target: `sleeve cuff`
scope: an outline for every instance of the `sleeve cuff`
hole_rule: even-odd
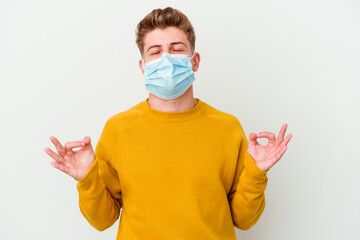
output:
[[[264,171],[258,168],[256,164],[249,154],[248,155],[244,160],[245,167],[243,172],[240,177],[240,180],[242,188],[254,193],[256,192],[259,193],[264,192],[266,188],[268,180],[267,175],[267,171]]]
[[[245,167],[251,175],[258,176],[260,178],[264,178],[267,174],[268,170],[266,171],[261,170],[256,164],[249,153],[247,153],[247,157],[245,159],[245,163],[244,161]]]
[[[74,178],[77,182],[77,187],[79,194],[89,196],[95,196],[99,194],[105,187],[105,185],[98,173],[98,162],[96,158],[95,160],[87,173],[84,177],[79,180],[78,180]]]

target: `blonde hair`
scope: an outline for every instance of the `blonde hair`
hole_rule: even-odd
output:
[[[192,53],[195,49],[195,33],[192,25],[186,16],[180,11],[171,7],[169,7],[162,9],[155,9],[144,17],[138,24],[135,32],[136,34],[136,43],[139,49],[142,56],[144,52],[144,43],[145,35],[149,32],[157,28],[163,29],[167,27],[172,27],[170,26],[176,27],[184,31],[187,37],[190,44],[191,49]]]

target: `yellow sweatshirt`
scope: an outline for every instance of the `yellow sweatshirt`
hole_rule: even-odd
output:
[[[117,236],[117,240],[236,240],[234,226],[243,230],[248,230],[258,221],[265,207],[265,191],[267,183],[267,171],[260,170],[247,152],[248,140],[238,119],[233,115],[220,111],[197,98],[198,104],[191,109],[179,112],[164,112],[151,108],[146,99],[138,104],[109,118],[106,122],[95,150],[95,160],[85,177],[77,181],[80,211],[92,227],[102,231],[112,226],[121,214]]]

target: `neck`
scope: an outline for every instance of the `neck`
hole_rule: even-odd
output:
[[[196,100],[193,96],[193,85],[191,85],[187,91],[183,94],[177,98],[173,99],[167,100],[160,98],[153,94],[149,92],[149,98],[148,103],[152,109],[159,110],[157,111],[172,112],[176,112],[185,111],[191,109],[197,104],[198,100]]]

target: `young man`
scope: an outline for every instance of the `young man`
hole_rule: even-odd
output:
[[[125,111],[118,113],[107,120],[94,153],[89,136],[80,141],[67,142],[64,148],[55,137],[49,137],[57,149],[58,154],[47,148],[44,150],[56,161],[50,162],[54,167],[73,177],[77,182],[80,210],[89,223],[100,232],[113,225],[119,217],[122,210],[118,231],[117,239],[135,240],[156,239],[181,239],[232,240],[236,239],[234,227],[247,231],[258,221],[265,207],[265,191],[267,183],[267,172],[283,155],[291,138],[291,133],[284,139],[287,124],[283,125],[277,138],[271,132],[251,133],[248,141],[239,120],[234,116],[216,109],[198,98],[193,97],[194,72],[198,70],[200,59],[199,53],[195,52],[195,36],[193,28],[186,16],[179,11],[169,7],[164,9],[155,9],[144,18],[137,26],[136,39],[142,58],[138,63],[144,75],[145,86],[150,96],[145,100]],[[258,145],[257,138],[269,138],[267,146]],[[77,151],[72,151],[77,147],[82,147]]]

